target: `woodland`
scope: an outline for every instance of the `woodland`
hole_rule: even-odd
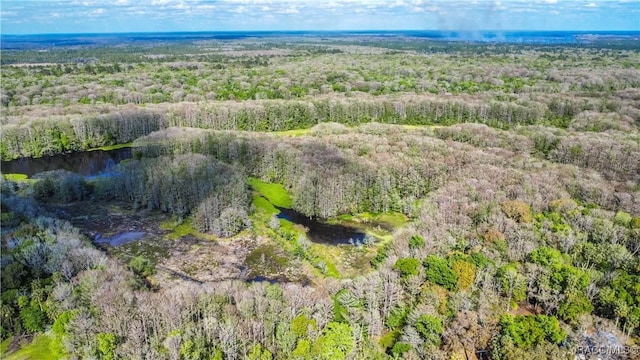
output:
[[[1,178],[1,357],[8,359],[550,359],[596,358],[627,359],[640,358],[640,48],[637,42],[606,40],[577,44],[510,44],[436,41],[407,37],[377,37],[373,35],[220,39],[97,46],[3,49],[0,70],[0,157],[3,162],[119,148],[131,148],[131,157],[100,176],[84,176],[62,169],[27,176],[3,171]],[[340,242],[314,238],[311,228],[286,217],[290,212],[327,227],[347,227],[363,235]],[[142,238],[121,244],[102,242],[135,232]]]

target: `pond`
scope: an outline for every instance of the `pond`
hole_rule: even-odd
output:
[[[14,173],[25,174],[30,177],[41,172],[64,169],[85,176],[95,176],[111,172],[118,163],[132,157],[131,147],[105,151],[99,150],[62,154],[37,158],[22,158],[10,161],[1,161],[1,171],[6,174]],[[313,242],[334,245],[354,245],[363,244],[366,234],[362,231],[354,227],[338,224],[329,224],[318,219],[312,219],[292,209],[279,208],[280,212],[278,217],[307,228],[307,238]],[[107,243],[112,246],[116,246],[140,239],[144,233],[136,232],[119,234],[110,238],[99,237],[94,240],[98,243]]]
[[[7,174],[24,174],[30,177],[41,172],[64,169],[85,176],[94,176],[107,173],[113,170],[116,164],[132,157],[132,152],[131,148],[121,148],[119,149],[105,151],[101,150],[78,152],[33,158],[27,157],[9,161],[2,161],[0,165],[2,173]]]
[[[352,245],[363,244],[366,234],[358,229],[353,227],[337,224],[329,224],[316,219],[310,218],[292,209],[279,208],[280,212],[277,217],[308,228],[307,235],[308,239],[313,242],[334,245]]]

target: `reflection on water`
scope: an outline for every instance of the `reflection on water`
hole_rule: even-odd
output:
[[[38,158],[22,158],[10,161],[1,161],[1,172],[7,174],[13,173],[24,174],[30,177],[41,172],[63,169],[69,171],[85,176],[93,176],[107,173],[113,170],[116,164],[123,160],[131,158],[132,154],[131,148],[123,148],[119,149],[106,151],[99,150],[70,153],[51,156],[46,156]]]
[[[308,229],[307,235],[308,239],[314,242],[334,245],[343,244],[363,244],[366,234],[358,229],[349,226],[329,224],[305,216],[297,211],[290,209],[279,208],[280,212],[278,218],[284,219],[296,224],[302,225]]]

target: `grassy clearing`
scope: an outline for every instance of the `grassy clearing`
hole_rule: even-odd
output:
[[[278,207],[285,208],[292,208],[292,200],[287,190],[280,184],[270,183],[264,182],[258,179],[254,178],[249,178],[249,183],[255,191],[256,191],[265,198],[272,204]]]
[[[273,134],[281,136],[294,137],[303,136],[308,134],[312,130],[310,129],[294,129],[292,130],[291,130],[271,132]]]
[[[6,355],[3,354],[2,358],[5,360],[27,360],[31,359],[35,360],[40,359],[47,359],[56,360],[60,358],[53,355],[51,351],[50,346],[52,340],[48,335],[44,334],[40,334],[35,337],[31,343],[22,347],[17,351],[13,353]]]
[[[375,218],[375,222],[386,224],[392,227],[398,227],[402,226],[406,224],[408,220],[404,214],[398,213],[382,213]]]
[[[374,226],[379,225],[395,228],[400,227],[406,224],[408,220],[404,214],[398,213],[377,213],[363,212],[365,213],[351,214],[343,214],[329,221],[333,223],[348,222],[354,224],[361,224]]]
[[[329,223],[348,225],[361,229],[371,236],[377,239],[377,246],[371,248],[371,251],[358,249],[352,247],[332,246],[324,244],[312,244],[305,250],[300,250],[297,238],[306,236],[305,230],[288,221],[280,219],[279,228],[273,229],[268,225],[272,216],[280,213],[277,207],[286,208],[291,208],[292,204],[291,198],[285,188],[279,184],[268,183],[255,178],[249,178],[248,182],[254,190],[253,203],[256,210],[253,215],[255,233],[265,235],[275,241],[283,252],[292,258],[302,256],[314,269],[315,277],[331,277],[336,278],[356,276],[368,267],[368,260],[374,252],[375,247],[391,242],[393,238],[391,231],[406,224],[408,220],[405,215],[398,213],[371,213],[347,214],[328,220]],[[261,269],[267,272],[279,267],[272,264],[273,269]],[[262,260],[262,254],[268,255],[264,251],[258,252]]]
[[[266,220],[269,220],[272,215],[277,215],[280,211],[270,202],[265,197],[258,195],[253,195],[253,204],[256,209],[256,213],[262,213],[263,216],[266,217]]]
[[[218,237],[208,234],[202,233],[193,228],[192,219],[187,219],[180,221],[174,218],[160,223],[160,228],[163,230],[170,231],[170,234],[167,235],[169,239],[175,240],[189,235],[193,236],[200,239],[211,240],[218,240]]]
[[[87,151],[95,151],[99,150],[104,151],[108,151],[120,149],[129,147],[133,147],[133,143],[126,143],[124,144],[120,144],[105,146],[90,149]]]
[[[404,124],[399,126],[407,130],[426,129],[435,129],[445,127],[444,125],[408,125]]]
[[[28,176],[25,174],[19,174],[15,173],[17,174],[4,174],[4,178],[8,181],[17,182],[24,182],[29,181]]]

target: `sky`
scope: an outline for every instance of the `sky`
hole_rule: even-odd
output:
[[[640,30],[640,0],[381,0],[319,0],[313,1],[275,0],[85,0],[0,0],[0,33],[6,34],[91,33],[146,32],[199,31],[278,30],[429,30],[470,31],[489,30],[498,31],[523,30]]]

